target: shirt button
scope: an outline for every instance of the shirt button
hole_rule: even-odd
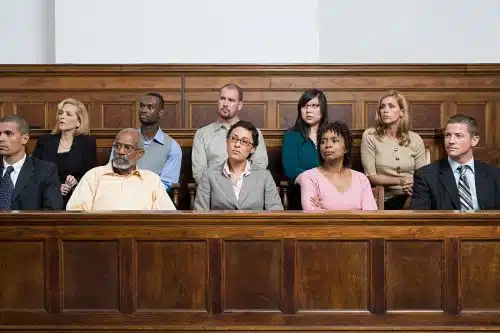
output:
[[[396,166],[398,167],[395,169],[400,170],[400,166]]]
[[[398,149],[399,148],[394,148],[394,152],[395,150],[397,153]]]
[[[399,159],[399,157],[394,158],[398,161]]]
[[[398,170],[397,173],[398,174],[402,173]]]

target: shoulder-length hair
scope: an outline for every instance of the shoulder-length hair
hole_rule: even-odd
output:
[[[328,105],[327,100],[325,95],[322,90],[316,89],[309,89],[303,93],[298,102],[297,107],[297,116],[295,124],[293,130],[300,132],[305,139],[309,138],[309,134],[310,126],[302,119],[301,109],[311,100],[317,96],[319,103],[320,107],[321,117],[318,128],[328,121]]]
[[[409,110],[407,101],[403,94],[396,90],[390,90],[383,93],[378,102],[376,116],[375,137],[380,140],[385,135],[387,130],[387,126],[382,122],[381,118],[381,105],[383,100],[388,97],[394,97],[403,113],[403,117],[400,119],[396,133],[396,137],[398,140],[400,146],[407,146],[410,144],[409,131]]]
[[[59,103],[57,107],[56,118],[56,124],[50,134],[59,134],[61,131],[58,124],[58,114],[63,108],[67,104],[74,105],[77,109],[76,114],[80,123],[80,126],[76,128],[74,135],[89,135],[90,133],[88,112],[86,107],[81,101],[71,98],[67,98]]]

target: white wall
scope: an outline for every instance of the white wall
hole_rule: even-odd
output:
[[[54,26],[54,0],[4,0],[0,2],[0,43],[1,47],[0,56],[0,63],[9,64],[34,64],[55,63]]]
[[[497,39],[500,29],[500,1],[492,0],[261,0],[244,1],[222,0],[44,0],[1,0],[0,5],[0,63],[225,63],[272,63],[276,64],[331,63],[500,63],[500,44]]]
[[[327,63],[500,63],[500,43],[498,43],[500,30],[500,0],[378,0],[374,1],[362,0],[319,0],[320,14],[319,19],[320,45],[319,62]]]
[[[318,57],[317,22],[317,0],[257,0],[247,1],[221,0],[145,0],[141,1],[107,0],[56,0],[56,58],[58,63],[293,63],[316,62]],[[300,44],[304,39],[309,41],[307,45]],[[308,8],[309,13],[304,13],[304,7]],[[80,15],[69,15],[72,11]]]

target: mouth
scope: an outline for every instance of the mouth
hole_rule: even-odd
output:
[[[237,155],[241,154],[241,152],[237,150],[231,150],[232,153]]]

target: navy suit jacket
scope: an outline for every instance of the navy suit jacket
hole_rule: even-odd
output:
[[[60,185],[56,164],[27,156],[19,174],[14,189],[12,205],[11,210],[63,210],[63,201],[60,189]],[[3,162],[2,167],[3,170]]]
[[[446,156],[440,160],[418,169],[414,174],[413,194],[410,204],[410,209],[421,210],[460,210],[461,208],[457,185],[450,165]],[[485,163],[475,160],[474,165],[476,193],[480,210],[495,210],[500,209],[500,169]]]

